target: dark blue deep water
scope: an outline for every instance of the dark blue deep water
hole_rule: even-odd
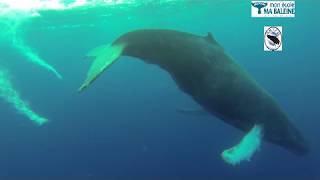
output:
[[[219,1],[209,0],[207,1],[180,1],[176,3],[148,3],[137,6],[126,6],[102,7],[56,11],[42,11],[41,16],[24,20],[17,30],[19,35],[35,52],[58,70],[63,76],[62,81],[45,69],[31,63],[10,44],[10,36],[4,34],[0,43],[0,66],[8,70],[13,87],[35,112],[49,119],[49,123],[39,126],[20,113],[10,104],[4,98],[0,98],[0,180],[47,179],[179,179],[277,180],[281,179],[300,180],[305,179],[320,180],[320,120],[319,105],[320,99],[320,64],[319,47],[320,17],[318,9],[320,4],[316,1],[296,1],[296,18],[251,18],[250,1]],[[177,108],[186,108],[195,109],[200,108],[189,96],[180,91],[167,73],[156,66],[144,63],[138,59],[123,57],[109,69],[88,89],[82,93],[77,93],[77,89],[81,84],[91,63],[83,57],[89,50],[97,46],[111,42],[123,33],[140,28],[163,28],[185,31],[200,35],[205,35],[210,32],[229,54],[255,78],[279,103],[310,144],[310,153],[305,156],[297,156],[280,147],[264,142],[260,150],[252,159],[237,166],[228,165],[220,158],[220,153],[238,142],[244,134],[215,117],[204,115],[189,115],[178,113]],[[283,25],[283,52],[263,52],[263,27],[268,25]],[[8,20],[4,18],[0,32],[4,32],[6,22],[19,20]]]

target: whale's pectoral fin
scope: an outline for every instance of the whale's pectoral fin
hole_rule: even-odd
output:
[[[228,163],[228,164],[235,165],[239,164],[243,161],[245,160],[250,161],[251,158],[256,151],[259,150],[263,136],[263,127],[260,125],[255,125],[242,139],[239,144],[233,147],[223,151],[221,155],[224,161]]]
[[[84,82],[78,91],[82,91],[90,85],[100,74],[117,60],[121,55],[126,46],[125,44],[115,44],[117,45],[113,45],[101,46],[99,47],[94,49],[87,54],[87,56],[91,57],[95,57],[95,58],[87,74],[86,80]]]
[[[209,116],[209,114],[211,117],[211,114],[208,113],[205,109],[201,108],[194,109],[188,108],[176,108],[176,111],[179,113],[187,115],[203,116]]]

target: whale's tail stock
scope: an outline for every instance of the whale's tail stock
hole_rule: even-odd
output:
[[[94,80],[98,78],[101,73],[113,64],[121,55],[126,45],[124,44],[119,44],[113,45],[107,44],[109,45],[103,45],[96,48],[88,52],[86,56],[89,58],[94,58],[94,59],[90,68],[87,74],[86,80],[84,82],[78,90],[80,92],[81,92],[91,84],[95,81]]]

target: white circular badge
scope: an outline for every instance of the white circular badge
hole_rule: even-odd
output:
[[[269,50],[274,51],[278,50],[281,46],[282,42],[281,35],[282,35],[280,29],[279,29],[276,27],[270,27],[266,30],[264,38],[265,44],[265,45]]]

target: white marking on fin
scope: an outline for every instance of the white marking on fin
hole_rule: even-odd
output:
[[[250,161],[251,158],[255,152],[259,150],[263,136],[263,129],[261,125],[255,125],[242,139],[239,144],[238,144],[233,147],[223,151],[221,155],[224,161],[229,164],[233,165],[237,165],[241,163],[241,162],[245,160]]]
[[[121,55],[126,46],[126,44],[119,44],[115,45],[111,45],[103,48],[101,48],[102,46],[99,47],[93,50],[91,55],[96,57],[93,62],[87,74],[87,78],[79,89],[78,91],[80,92],[84,90],[86,88],[106,69],[116,61]]]

